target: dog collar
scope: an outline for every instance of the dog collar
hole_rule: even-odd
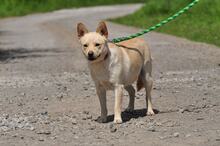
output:
[[[105,61],[108,57],[108,54],[110,53],[107,52],[104,58]]]

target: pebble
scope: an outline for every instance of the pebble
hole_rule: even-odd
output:
[[[48,100],[48,97],[44,97],[44,100]]]
[[[42,141],[43,141],[45,140],[41,137],[37,140]]]
[[[109,126],[110,130],[110,132],[113,133],[117,131],[116,125],[114,124],[110,124],[110,128]]]
[[[88,115],[89,113],[89,111],[83,111],[83,115],[84,114]]]
[[[88,119],[92,119],[92,115],[87,115],[86,118]]]
[[[52,136],[51,138],[50,136],[50,139],[55,140],[56,138],[56,136]]]
[[[156,130],[153,126],[149,126],[151,127],[147,128],[147,130],[152,132],[156,132]]]
[[[208,95],[208,92],[205,92],[204,95]]]
[[[137,95],[142,96],[145,94],[141,92],[139,93],[137,93]]]
[[[175,137],[179,137],[180,133],[176,132],[172,135]]]
[[[185,136],[186,138],[191,137],[191,134],[186,134]]]
[[[33,126],[29,128],[31,131],[34,131],[35,129]]]
[[[96,128],[95,124],[94,126],[93,124],[90,128],[89,126],[89,130],[95,130]]]
[[[61,93],[57,95],[57,99],[61,101],[63,99],[64,95]]]
[[[76,119],[72,119],[72,123],[73,125],[77,125],[77,123]]]
[[[202,86],[202,83],[197,83],[197,86]]]
[[[42,115],[47,115],[49,113],[46,111],[44,112],[39,113]]]
[[[50,135],[52,133],[48,130],[41,130],[36,132],[38,134]]]
[[[26,94],[24,92],[19,95],[24,96],[26,95]]]
[[[136,96],[136,99],[140,99],[140,97],[138,96]]]
[[[204,120],[204,118],[200,117],[195,120]]]
[[[165,136],[159,136],[160,139],[163,140],[169,137]]]

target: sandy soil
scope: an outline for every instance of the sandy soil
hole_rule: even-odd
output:
[[[76,24],[80,21],[84,22],[92,30],[94,30],[99,20],[120,16],[133,12],[138,9],[142,5],[124,5],[122,6],[106,6],[57,11],[52,13],[29,15],[24,17],[4,19],[0,20],[0,145],[4,146],[43,145],[57,145],[84,146],[90,145],[97,146],[126,146],[142,145],[161,146],[220,146],[220,49],[214,46],[202,43],[198,43],[168,35],[153,32],[143,36],[151,48],[154,61],[153,65],[154,73],[153,105],[158,112],[155,116],[149,117],[145,115],[145,103],[143,90],[136,94],[135,112],[133,114],[123,113],[123,117],[124,123],[120,125],[112,125],[114,97],[110,91],[108,94],[108,104],[109,112],[108,123],[104,124],[97,123],[95,120],[99,116],[100,110],[99,104],[95,92],[95,88],[89,74],[86,62],[81,52],[76,35]],[[137,32],[137,28],[123,26],[108,22],[110,37],[122,36]],[[128,104],[128,96],[125,92],[123,108]]]

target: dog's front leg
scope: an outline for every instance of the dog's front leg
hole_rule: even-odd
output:
[[[96,85],[96,89],[98,97],[100,102],[101,110],[101,116],[96,120],[100,123],[106,123],[107,121],[107,113],[106,98],[106,91],[101,85],[97,83]]]
[[[116,85],[115,88],[115,106],[114,111],[115,109],[114,114],[115,112],[114,117],[114,123],[120,124],[121,123],[122,123],[121,113],[122,107],[122,102],[123,94],[124,86],[122,85]]]

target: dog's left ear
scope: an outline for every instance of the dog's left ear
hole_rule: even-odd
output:
[[[101,34],[101,35],[106,37],[107,39],[108,37],[108,30],[106,25],[104,21],[101,21],[98,25],[98,26],[96,30],[97,33]]]

